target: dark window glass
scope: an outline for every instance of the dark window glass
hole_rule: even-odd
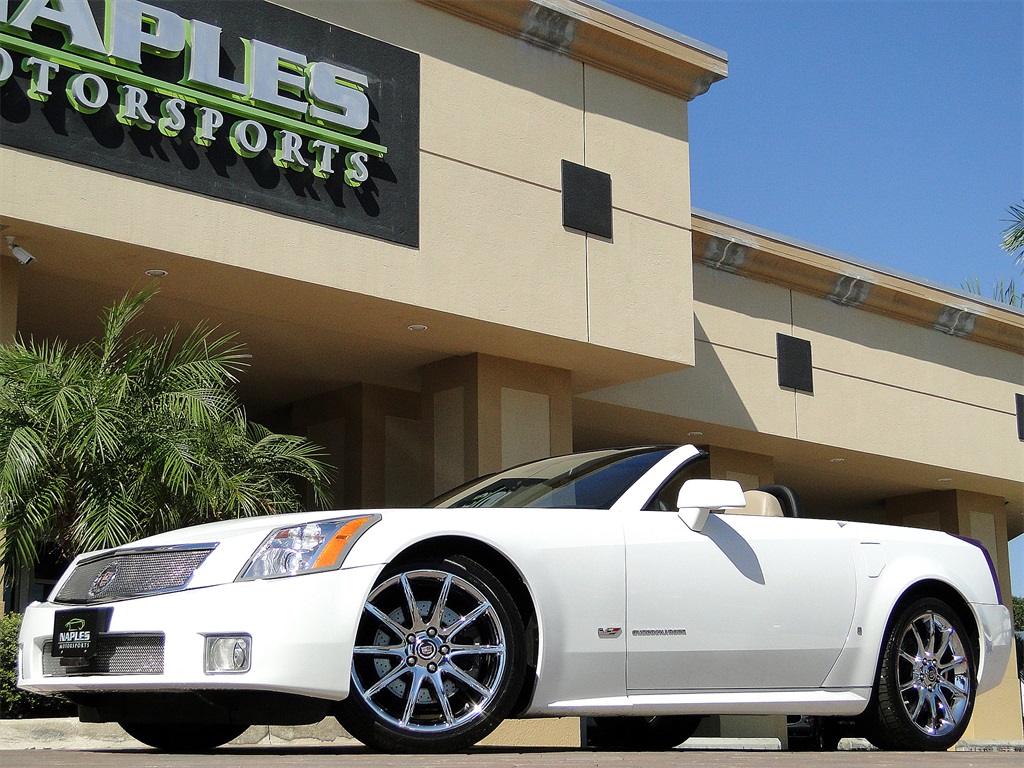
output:
[[[535,507],[591,509],[608,509],[627,489],[664,456],[671,452],[672,448],[644,448],[590,452],[540,460],[474,481],[431,502],[426,506],[441,507]]]
[[[708,479],[710,475],[710,463],[708,455],[704,453],[685,464],[666,480],[645,507],[645,510],[654,511],[669,511],[678,509],[677,504],[679,493],[682,486],[688,479]]]

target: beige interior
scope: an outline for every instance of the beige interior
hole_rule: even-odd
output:
[[[746,506],[740,509],[729,510],[729,514],[734,514],[765,517],[784,517],[783,511],[780,503],[774,496],[763,491],[744,491]]]

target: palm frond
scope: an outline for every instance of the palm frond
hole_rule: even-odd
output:
[[[1024,262],[1024,202],[1020,205],[1011,205],[1008,210],[1011,218],[1006,220],[1010,225],[1002,231],[1003,237],[1002,248],[1011,254],[1021,249],[1015,260],[1019,263]]]
[[[14,568],[35,563],[42,545],[55,543],[64,554],[125,544],[140,535],[223,518],[301,510],[306,483],[321,505],[328,499],[331,471],[323,449],[298,436],[278,435],[248,420],[232,385],[248,364],[245,347],[234,334],[224,334],[208,324],[199,324],[182,338],[177,327],[160,335],[130,328],[156,293],[155,287],[120,299],[104,313],[102,336],[80,345],[21,337],[12,344],[0,345],[0,525],[7,534],[0,548],[5,565]]]
[[[1017,293],[1015,282],[1011,279],[1008,283],[1001,278],[993,286],[991,296],[993,300],[1014,307],[1024,307],[1024,293]],[[962,288],[972,294],[980,296],[984,295],[980,282],[977,278],[966,278],[961,284]]]
[[[55,532],[55,521],[62,511],[67,489],[65,479],[59,476],[51,476],[27,497],[0,495],[0,529],[4,533],[0,538],[0,556],[7,567],[5,572],[9,580],[21,567],[31,567],[37,560],[42,543],[50,540]]]
[[[72,527],[72,537],[80,550],[85,551],[110,548],[126,544],[137,537],[139,528],[138,521],[145,516],[146,511],[140,508],[136,502],[121,483],[115,483],[113,489],[105,489],[105,493],[84,493],[79,495],[82,501]]]
[[[5,435],[0,448],[0,493],[6,496],[17,496],[28,495],[40,476],[50,467],[50,447],[42,433],[27,424],[15,428]]]
[[[101,369],[107,369],[123,351],[123,342],[128,326],[142,313],[149,302],[158,292],[158,288],[154,285],[145,288],[135,294],[128,294],[103,313],[102,320],[104,332],[102,339],[98,343],[98,355]]]

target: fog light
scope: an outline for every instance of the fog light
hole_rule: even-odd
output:
[[[222,636],[206,636],[204,667],[206,674],[240,673],[249,671],[251,656],[251,635],[226,635]]]

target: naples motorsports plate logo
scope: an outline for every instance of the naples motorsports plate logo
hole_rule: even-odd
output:
[[[100,635],[108,629],[112,614],[111,608],[58,610],[54,616],[54,625],[51,650],[51,655],[64,658],[77,658],[90,657],[96,653]]]
[[[135,0],[0,0],[0,142],[412,245],[418,244],[418,117],[419,60],[417,54],[258,0],[217,0],[146,3]]]

